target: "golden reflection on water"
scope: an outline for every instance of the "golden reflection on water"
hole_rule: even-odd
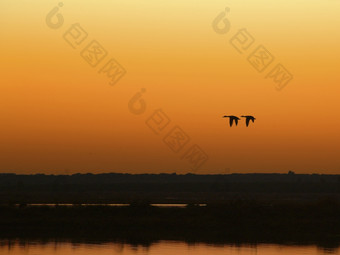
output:
[[[206,254],[223,255],[227,254],[234,255],[268,255],[279,254],[298,255],[306,254],[310,255],[323,254],[340,254],[339,249],[326,249],[318,247],[314,245],[304,246],[295,246],[269,244],[251,245],[219,245],[197,244],[189,244],[182,242],[161,241],[148,246],[117,243],[89,244],[65,242],[49,242],[43,243],[39,242],[11,241],[0,241],[0,254],[3,255],[74,255],[91,255],[96,253],[102,255],[113,255],[117,254],[124,255],[168,255],[173,254],[180,255],[182,254],[189,255],[193,254],[198,255],[208,255]]]

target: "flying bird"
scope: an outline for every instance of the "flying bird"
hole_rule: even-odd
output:
[[[238,121],[241,119],[236,116],[230,115],[231,116],[223,116],[223,118],[227,118],[228,117],[229,119],[230,128],[233,124],[234,121],[236,126],[238,125]]]
[[[254,123],[254,122],[256,118],[253,116],[247,115],[243,116],[243,115],[240,117],[246,118],[246,126],[248,127],[250,120]]]

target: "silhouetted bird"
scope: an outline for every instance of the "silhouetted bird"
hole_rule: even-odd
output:
[[[245,116],[240,116],[246,118],[246,126],[248,127],[250,120],[254,123],[254,122],[256,118],[255,118],[252,116],[247,115]]]
[[[238,123],[238,119],[239,120],[241,119],[235,116],[231,116],[233,115],[229,116],[223,116],[223,118],[229,117],[227,118],[229,118],[229,122],[230,126],[230,128],[235,120],[236,127]]]

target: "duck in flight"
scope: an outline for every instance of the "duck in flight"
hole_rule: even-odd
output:
[[[243,116],[243,115],[240,117],[246,118],[246,126],[248,127],[250,120],[254,123],[254,122],[256,118],[253,116],[247,115]]]
[[[235,121],[235,125],[237,126],[238,125],[238,121],[241,119],[236,116],[231,115],[229,116],[225,115],[224,117],[223,115],[223,118],[227,118],[228,116],[229,120],[230,128],[232,126],[234,121]]]

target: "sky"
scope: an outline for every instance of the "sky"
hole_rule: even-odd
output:
[[[340,174],[340,100],[340,76],[339,72],[340,60],[340,0],[256,0],[221,1],[175,0],[170,1],[94,0],[54,1],[1,0],[0,5],[1,56],[0,65],[0,117],[0,172],[13,173],[37,173],[56,174],[116,172],[139,173],[202,173],[206,174],[225,173],[284,173],[290,170],[301,173]],[[237,126],[230,127],[223,115],[253,115],[257,119],[246,128],[243,118]],[[286,80],[279,79],[284,73]]]

